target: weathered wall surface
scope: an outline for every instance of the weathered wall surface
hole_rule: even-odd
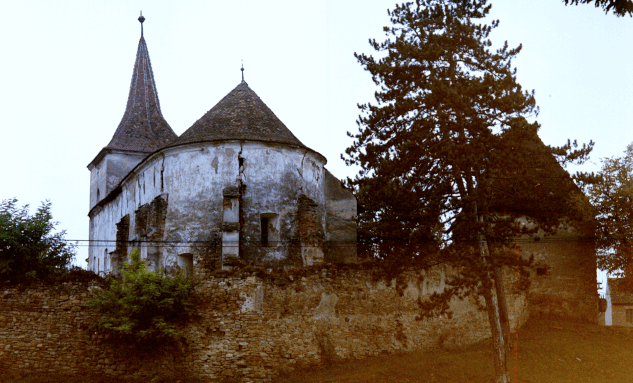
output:
[[[357,201],[353,194],[342,186],[340,181],[325,169],[326,206],[327,220],[326,226],[327,238],[329,246],[327,250],[331,262],[342,262],[346,263],[355,261],[357,258]]]
[[[596,286],[596,266],[595,249],[593,243],[581,236],[581,232],[572,227],[567,227],[559,230],[555,235],[540,237],[536,241],[526,236],[520,243],[523,256],[533,255],[536,267],[531,276],[531,285],[528,296],[531,315],[538,317],[556,317],[579,320],[585,322],[597,323],[598,317],[598,298]]]
[[[106,343],[101,337],[87,332],[86,326],[91,317],[84,305],[91,294],[87,287],[68,285],[53,287],[39,287],[25,290],[9,289],[0,292],[0,367],[13,371],[53,371],[79,374],[100,373],[115,376],[154,377],[176,375],[182,370],[213,381],[231,378],[246,381],[268,381],[282,371],[322,362],[329,358],[360,358],[370,355],[472,343],[490,336],[485,313],[477,310],[473,301],[454,301],[451,306],[454,312],[452,319],[446,317],[416,321],[418,313],[417,298],[443,289],[446,272],[439,268],[422,274],[410,272],[399,286],[374,279],[372,270],[349,268],[312,268],[290,273],[270,275],[262,279],[250,274],[222,278],[205,275],[198,288],[201,304],[197,309],[197,316],[186,329],[185,340],[182,344],[157,350],[152,353],[140,354]],[[507,282],[513,329],[527,320],[526,296],[514,288],[516,280],[510,271]]]
[[[89,168],[91,173],[90,190],[90,210],[101,200],[116,187],[123,177],[139,163],[146,155],[145,153],[127,152],[108,149],[103,157],[96,164],[90,163]]]
[[[148,254],[136,227],[135,213],[145,204],[150,204],[160,195],[167,203],[162,239],[154,239],[173,243],[159,245],[159,266],[168,269],[177,264],[179,255],[193,253],[200,250],[194,243],[211,242],[224,230],[222,216],[224,201],[223,189],[238,186],[240,211],[238,244],[242,260],[258,264],[293,263],[288,261],[292,244],[302,242],[297,218],[302,214],[298,209],[299,196],[304,195],[317,205],[314,211],[315,238],[324,239],[325,224],[324,157],[308,149],[256,142],[208,142],[166,149],[145,160],[123,183],[120,193],[109,203],[96,206],[91,212],[89,268],[94,271],[102,271],[108,256],[115,248],[117,224],[126,215],[130,215],[129,236],[130,241],[139,241],[138,245],[132,244],[128,248],[140,247],[142,259],[147,259]],[[262,246],[262,217],[270,221],[271,238],[277,239]]]

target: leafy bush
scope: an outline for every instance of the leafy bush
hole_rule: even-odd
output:
[[[17,198],[0,201],[0,282],[28,282],[40,279],[45,279],[58,274],[65,274],[75,255],[75,246],[66,242],[64,238],[65,232],[52,233],[57,223],[52,220],[51,207],[50,201],[43,202],[33,216],[29,215],[29,206],[17,207]]]
[[[183,336],[177,325],[184,323],[192,314],[192,283],[181,273],[172,278],[165,275],[162,271],[156,272],[149,271],[145,262],[140,259],[140,254],[138,250],[134,250],[131,254],[131,263],[125,262],[121,274],[121,280],[113,278],[108,289],[98,289],[94,291],[94,296],[89,306],[97,315],[93,324],[92,328],[109,334],[115,338],[130,341],[134,343],[170,340],[175,340]]]

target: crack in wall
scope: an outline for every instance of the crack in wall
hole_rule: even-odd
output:
[[[161,193],[164,192],[164,169],[165,171],[164,157],[162,157],[161,162],[160,180],[161,184]]]
[[[304,162],[308,152],[309,151],[305,150],[302,157],[301,164],[301,168],[297,168],[297,170],[302,179],[303,179],[303,170]]]
[[[246,166],[246,162],[244,158],[245,157],[242,157],[243,148],[243,144],[244,143],[240,142],[240,150],[238,154],[238,175],[236,179],[237,182],[241,184],[243,176],[244,171]]]

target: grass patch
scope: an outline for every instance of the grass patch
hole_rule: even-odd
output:
[[[631,382],[633,354],[633,333],[627,328],[608,327],[559,321],[544,321],[536,320],[529,323],[512,336],[512,344],[515,349],[510,353],[508,366],[513,382],[530,383],[555,382],[559,383],[602,382]],[[459,382],[488,383],[494,381],[491,341],[484,342],[451,350],[441,349],[392,355],[384,355],[334,364],[328,368],[323,367],[296,371],[275,381],[282,383],[315,382],[350,383],[373,382],[440,382],[444,383]]]

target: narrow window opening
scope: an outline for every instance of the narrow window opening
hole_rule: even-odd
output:
[[[278,246],[280,238],[279,234],[278,221],[278,215],[275,213],[263,213],[260,215],[261,225],[261,245],[264,247],[274,247]]]
[[[100,191],[97,187],[96,197],[97,195],[97,203],[100,199]]]
[[[538,267],[536,270],[537,277],[538,276],[542,276],[547,275],[547,268],[543,267]]]
[[[269,246],[269,224],[270,218],[268,217],[261,217],[261,244],[264,248]]]
[[[244,158],[240,157],[239,156],[238,161],[239,166],[241,169],[244,165]]]

